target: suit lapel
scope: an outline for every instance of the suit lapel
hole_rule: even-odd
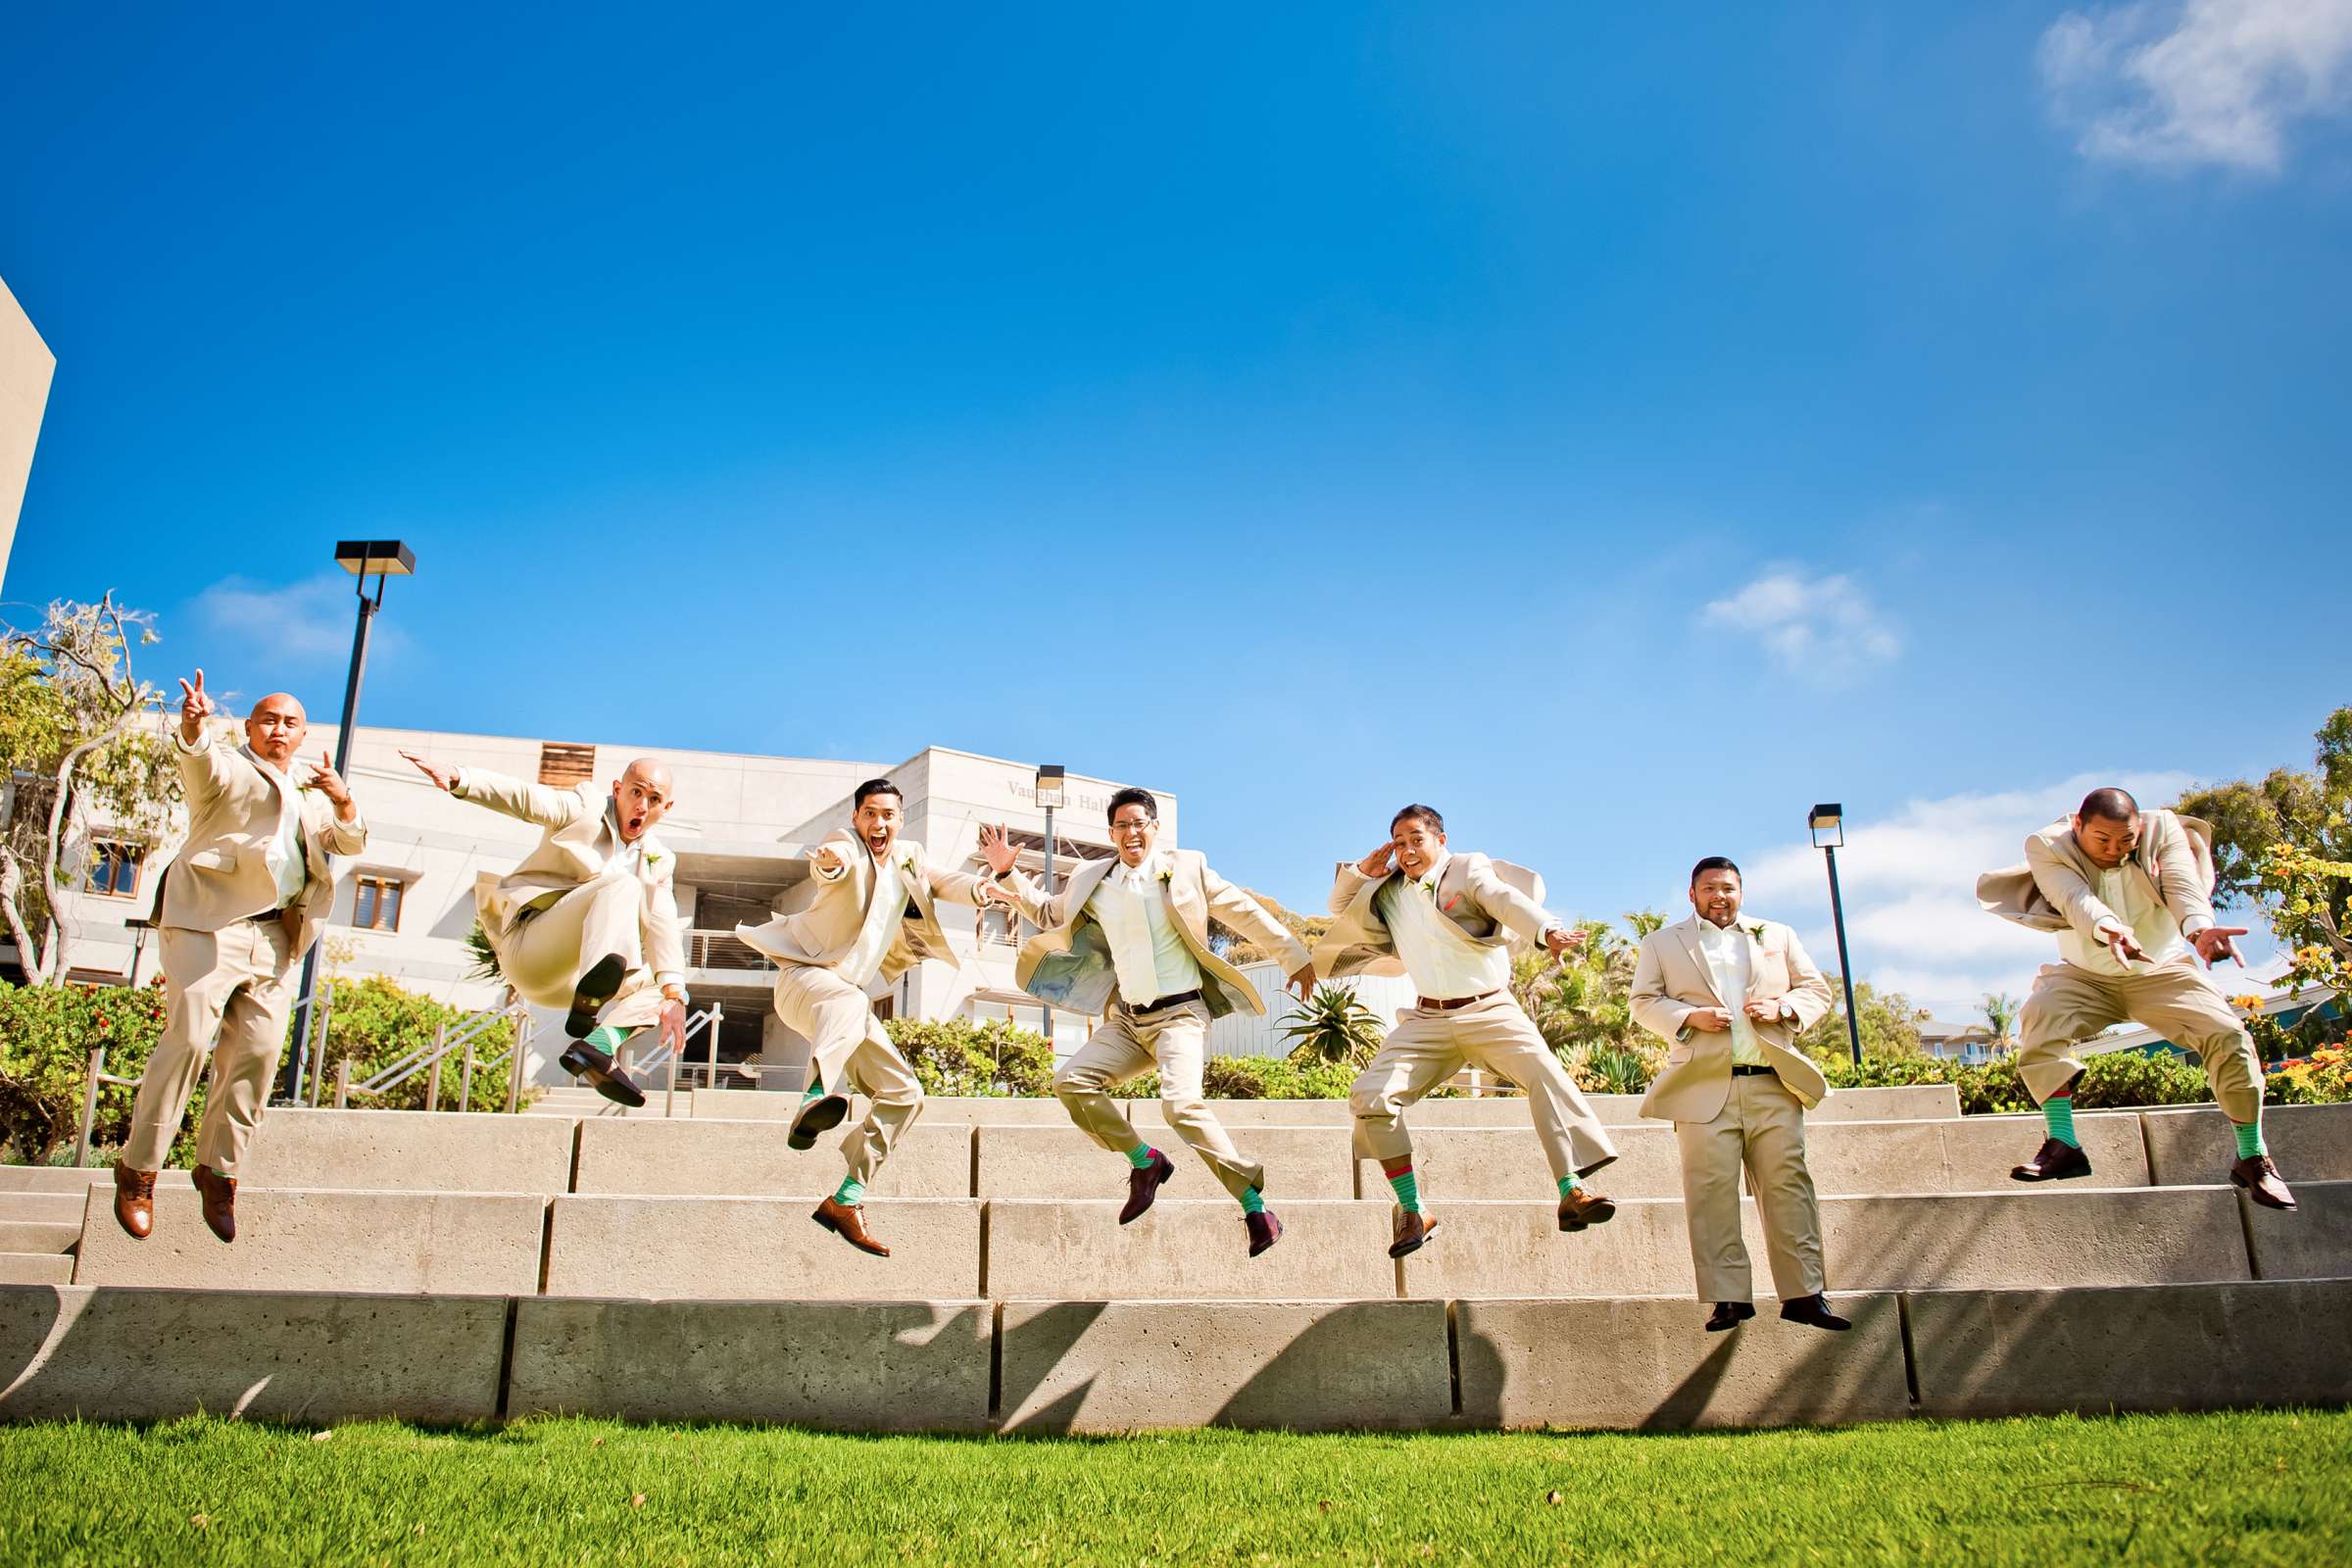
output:
[[[1698,929],[1700,917],[1693,915],[1674,928],[1682,940],[1689,955],[1708,992],[1716,997],[1718,1005],[1729,1008],[1731,1004],[1722,995],[1711,966],[1707,959]]]

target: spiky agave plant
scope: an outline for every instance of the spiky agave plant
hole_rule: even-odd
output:
[[[467,951],[472,960],[466,977],[504,984],[505,979],[498,956],[478,919],[470,928],[465,940]]]
[[[1282,1032],[1295,1042],[1289,1059],[1300,1065],[1321,1062],[1360,1063],[1369,1059],[1384,1037],[1376,1017],[1350,991],[1335,984],[1324,984],[1294,1008]]]

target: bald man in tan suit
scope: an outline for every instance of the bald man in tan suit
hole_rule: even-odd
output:
[[[1690,889],[1693,916],[1643,938],[1629,995],[1634,1019],[1670,1044],[1667,1061],[1642,1104],[1642,1115],[1676,1124],[1687,1223],[1699,1298],[1714,1303],[1704,1329],[1720,1333],[1754,1315],[1749,1259],[1741,1237],[1740,1180],[1743,1166],[1759,1206],[1782,1318],[1836,1332],[1851,1325],[1827,1309],[1818,1204],[1805,1157],[1803,1116],[1830,1092],[1824,1074],[1795,1046],[1796,1037],[1831,1007],[1829,985],[1788,926],[1742,917],[1740,872],[1727,858],[1710,857],[1694,866]]]
[[[188,835],[165,876],[157,912],[166,986],[166,1020],[135,1099],[129,1136],[114,1168],[116,1216],[127,1234],[142,1241],[153,1232],[153,1187],[196,1085],[210,1060],[208,1102],[197,1133],[195,1178],[205,1221],[223,1243],[235,1240],[234,1199],[242,1155],[263,1116],[286,1036],[298,962],[316,940],[335,895],[329,855],[355,855],[367,846],[367,829],[349,790],[324,756],[298,784],[290,774],[308,730],[303,706],[283,692],[261,698],[245,722],[246,745],[232,750],[207,726],[217,710],[200,671],[182,682],[183,702],[172,750],[191,814]]]
[[[1330,902],[1335,920],[1312,954],[1319,976],[1404,970],[1420,994],[1354,1083],[1350,1097],[1357,1155],[1378,1160],[1396,1197],[1390,1256],[1400,1257],[1420,1248],[1438,1227],[1423,1207],[1402,1112],[1468,1062],[1519,1086],[1528,1097],[1534,1126],[1556,1182],[1558,1230],[1572,1234],[1613,1217],[1614,1201],[1583,1186],[1583,1180],[1618,1157],[1613,1143],[1564,1067],[1509,989],[1513,938],[1559,956],[1584,938],[1544,908],[1541,877],[1481,854],[1450,852],[1440,813],[1418,803],[1396,812],[1387,842],[1359,861],[1339,863]]]
[[[684,986],[684,924],[674,901],[675,857],[653,831],[675,803],[669,769],[654,758],[637,758],[607,790],[588,783],[561,790],[477,767],[446,771],[411,754],[401,754],[429,780],[455,797],[541,828],[542,840],[513,872],[476,886],[477,914],[507,985],[533,1005],[565,1007],[567,1044],[559,1063],[618,1104],[641,1107],[646,1099],[623,1065],[635,1042],[652,1033],[674,1050],[683,1048],[688,995]]]
[[[923,1087],[875,1013],[866,988],[877,979],[892,981],[926,958],[960,964],[936,914],[939,901],[978,906],[985,897],[979,875],[934,865],[920,844],[898,836],[905,802],[897,786],[885,778],[860,783],[854,795],[852,829],[830,834],[808,858],[811,876],[787,894],[781,914],[761,926],[738,925],[737,936],[779,965],[774,1006],[783,1023],[811,1043],[810,1079],[788,1137],[790,1148],[805,1150],[847,1117],[853,1088],[870,1097],[869,1112],[846,1147],[846,1178],[811,1215],[814,1222],[874,1256],[890,1255],[866,1226],[861,1202],[868,1183],[922,1108]],[[1013,852],[1000,837],[989,861],[995,872],[1010,869]]]

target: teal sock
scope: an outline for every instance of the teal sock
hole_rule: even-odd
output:
[[[1576,1192],[1581,1184],[1581,1178],[1573,1172],[1559,1179],[1557,1186],[1559,1196],[1564,1199]]]
[[[1384,1170],[1399,1204],[1408,1211],[1420,1212],[1421,1206],[1416,1176],[1409,1162],[1399,1170],[1389,1170],[1384,1165]]]
[[[1151,1146],[1139,1143],[1135,1148],[1126,1152],[1125,1157],[1134,1169],[1141,1170],[1149,1168],[1158,1156],[1158,1152]]]
[[[821,1097],[823,1091],[819,1077],[812,1071],[804,1093],[803,1100],[803,1104]]]
[[[582,1042],[611,1055],[631,1031],[614,1025],[600,1025],[592,1028]]]
[[[2267,1149],[2258,1119],[2251,1123],[2233,1123],[2238,1156],[2242,1158],[2251,1158],[2267,1154]]]
[[[855,1206],[861,1202],[865,1190],[864,1184],[852,1177],[845,1177],[833,1196],[836,1202],[850,1206]]]
[[[2042,1103],[2048,1135],[2072,1148],[2081,1148],[2074,1126],[2072,1095],[2060,1095],[2051,1097]]]
[[[1259,1190],[1253,1187],[1247,1190],[1241,1197],[1241,1205],[1246,1215],[1262,1213],[1265,1208],[1263,1198]]]

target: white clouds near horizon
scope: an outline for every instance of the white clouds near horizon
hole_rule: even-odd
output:
[[[1899,631],[1849,574],[1814,575],[1795,567],[1777,566],[1704,608],[1704,619],[1709,626],[1756,638],[1775,661],[1791,671],[1828,683],[1848,678],[1862,665],[1880,663],[1897,657],[1903,647]]]
[[[2078,135],[2077,148],[2086,159],[2179,169],[2211,165],[2275,174],[2284,166],[2288,127],[2297,121],[2342,115],[2352,107],[2352,0],[2188,0],[2180,4],[2137,3],[2067,12],[2045,30],[2038,45],[2037,63],[2053,117]]]
[[[344,574],[323,574],[282,585],[263,585],[233,574],[199,591],[190,606],[199,624],[213,635],[238,638],[252,655],[307,666],[347,659],[352,645],[356,614],[354,579]],[[400,633],[379,623],[371,633],[371,651],[402,645]],[[203,658],[189,660],[190,665],[202,665]]]

